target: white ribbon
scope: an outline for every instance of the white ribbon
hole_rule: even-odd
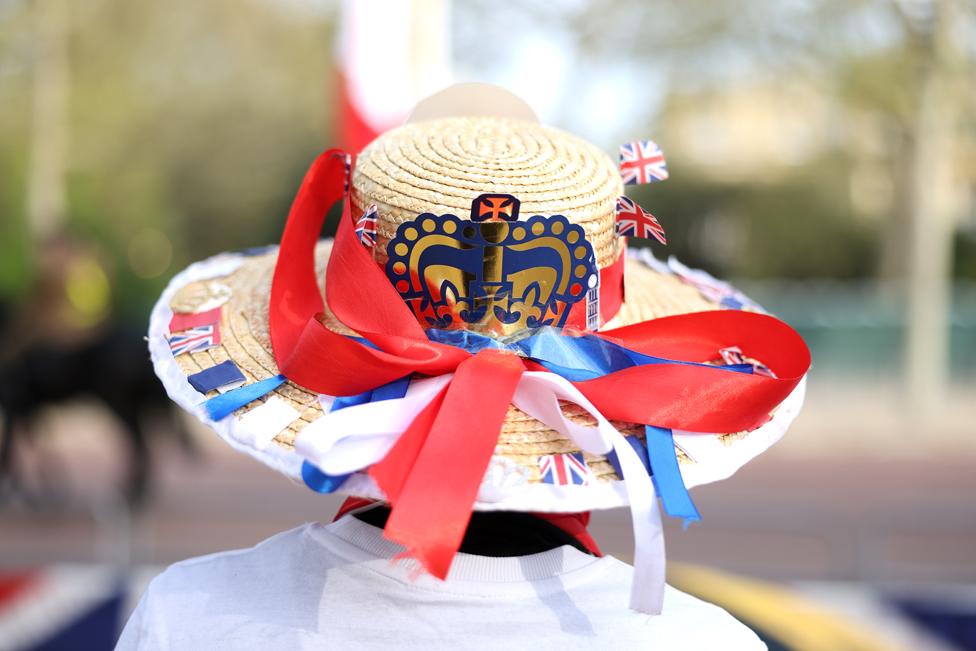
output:
[[[262,404],[251,409],[239,419],[238,424],[241,439],[247,441],[257,449],[262,450],[266,448],[279,433],[300,417],[301,414],[278,396],[272,395]]]
[[[616,453],[624,479],[630,507],[635,538],[634,579],[632,585],[630,607],[639,612],[656,615],[662,612],[665,581],[665,547],[660,513],[657,507],[655,490],[651,479],[634,449],[617,429],[565,378],[549,372],[524,372],[513,399],[513,404],[526,413],[572,440],[584,450],[593,454],[605,454],[613,449]],[[597,421],[596,427],[584,426],[569,420],[560,408],[559,400],[570,402],[581,407]]]
[[[327,474],[334,475],[345,475],[362,469],[382,459],[423,408],[450,382],[454,374],[446,374],[441,376],[411,381],[404,397],[352,406],[325,414],[304,428],[295,441],[296,452]]]
[[[630,605],[633,610],[649,614],[660,614],[663,604],[665,577],[665,553],[663,533],[653,483],[637,453],[624,437],[568,380],[550,372],[524,372],[511,401],[515,406],[574,442],[583,450],[592,454],[603,455],[615,450],[623,474],[635,533],[635,568]],[[452,378],[453,374],[411,381],[405,397],[353,406],[326,414],[304,428],[296,439],[296,451],[327,474],[342,475],[358,471],[382,459],[418,414]],[[578,405],[596,420],[596,427],[582,425],[567,418],[560,407],[560,400]]]

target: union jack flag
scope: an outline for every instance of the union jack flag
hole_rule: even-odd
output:
[[[546,455],[539,458],[539,466],[543,482],[548,484],[559,485],[587,485],[591,482],[592,474],[585,461],[582,452]]]
[[[653,215],[645,211],[629,197],[618,197],[617,202],[616,231],[618,236],[630,235],[635,237],[648,239],[652,237],[662,244],[667,244],[665,233],[664,229]]]
[[[753,369],[753,374],[776,378],[776,376],[769,368],[754,358],[746,357],[738,346],[722,348],[719,352],[724,363],[728,365],[751,365]]]
[[[371,204],[357,222],[355,232],[362,244],[368,248],[375,246],[377,218],[377,208],[375,204]]]
[[[220,342],[219,323],[194,327],[178,333],[170,335],[168,339],[172,354],[176,356],[189,352],[198,352],[218,346]]]
[[[620,145],[620,172],[625,185],[647,184],[668,179],[667,165],[662,151],[658,145],[652,141],[646,140],[639,140]]]

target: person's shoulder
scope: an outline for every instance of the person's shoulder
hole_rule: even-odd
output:
[[[655,648],[678,648],[688,651],[708,650],[719,648],[728,651],[764,651],[767,647],[751,629],[721,607],[679,590],[669,585],[665,586],[663,610],[661,615],[649,616],[619,607],[619,602],[627,598],[633,570],[630,566],[615,559],[604,582],[612,584],[613,599],[608,595],[600,595],[598,610],[601,616],[614,623],[612,627],[621,638],[619,648],[645,648],[648,643]]]
[[[188,559],[172,564],[152,580],[148,590],[158,596],[176,594],[227,591],[234,592],[242,586],[258,583],[271,584],[294,573],[294,565],[300,561],[307,531],[311,524],[306,524],[294,529],[279,533],[249,548],[224,551]]]
[[[120,637],[116,650],[140,650],[201,648],[218,638],[234,648],[260,648],[237,633],[248,626],[292,609],[294,599],[300,598],[301,579],[313,563],[327,563],[320,554],[308,553],[306,533],[311,525],[306,525],[280,533],[250,548],[216,553],[174,563],[151,581]]]
[[[683,649],[712,648],[711,644],[721,640],[721,648],[731,651],[763,651],[767,648],[756,633],[720,606],[705,601],[667,585],[665,596],[665,613],[686,637]]]

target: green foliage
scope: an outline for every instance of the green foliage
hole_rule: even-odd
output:
[[[741,278],[862,278],[871,275],[876,268],[879,246],[876,232],[878,225],[859,220],[847,203],[847,190],[843,177],[824,180],[822,170],[830,167],[817,161],[796,171],[791,177],[773,182],[738,182],[734,184],[711,182],[693,169],[670,166],[681,171],[666,182],[640,188],[633,194],[642,205],[657,216],[668,233],[669,246],[665,249],[655,245],[656,256],[674,255],[691,266],[699,266],[721,276]]]
[[[277,239],[293,193],[309,161],[329,143],[325,127],[333,121],[328,87],[332,81],[332,16],[288,5],[257,0],[175,0],[165,3],[95,0],[83,3],[69,3],[67,42],[70,53],[69,143],[65,170],[68,207],[64,228],[93,244],[112,273],[115,305],[126,313],[143,316],[169,276],[192,261],[224,250],[266,244]],[[15,50],[12,58],[0,63],[0,75],[17,86],[6,85],[0,94],[16,101],[0,103],[0,210],[0,301],[21,295],[26,286],[27,219],[24,202],[31,113],[31,38],[13,38],[17,31],[29,37],[33,26],[29,3],[0,17],[0,41]],[[138,274],[140,249],[132,243],[149,229],[173,254],[155,250],[163,265]]]
[[[23,213],[24,197],[24,172],[25,168],[22,149],[16,147],[0,148],[0,302],[5,298],[19,299],[26,287],[31,273],[30,248],[30,240],[25,221],[17,217]]]
[[[266,244],[277,240],[291,198],[311,158],[327,145],[333,116],[333,16],[297,4],[262,0],[173,0],[167,3],[121,0],[64,2],[69,9],[67,43],[70,55],[66,229],[94,244],[113,280],[115,306],[126,313],[143,316],[168,277],[192,261],[226,250]],[[624,2],[610,11],[597,4],[566,8],[513,5],[500,14],[496,3],[480,2],[457,11],[458,43],[493,19],[505,21],[511,29],[561,29],[571,34],[579,51],[566,56],[619,58],[621,48],[632,54],[632,66],[664,61],[675,77],[673,91],[696,86],[748,86],[749,74],[723,81],[732,53],[767,75],[799,76],[831,95],[842,124],[855,111],[881,122],[886,146],[910,123],[916,89],[908,83],[917,55],[914,43],[900,35],[891,5],[864,0],[852,3],[831,0],[797,6],[765,1],[749,8],[707,4]],[[848,179],[854,153],[835,142],[835,148],[779,176],[721,183],[677,158],[671,159],[673,174],[669,182],[635,189],[633,196],[665,225],[671,244],[657,255],[672,254],[725,277],[864,278],[876,273],[888,219],[867,220],[850,206]],[[31,2],[0,3],[0,229],[0,302],[20,298],[28,286],[32,264],[25,205],[31,119],[31,74],[35,55]],[[976,278],[976,243],[964,232],[957,237],[956,274]],[[856,25],[862,12],[875,24],[894,26],[882,44],[860,44]],[[139,265],[145,252],[133,242],[168,242],[159,265]],[[890,146],[876,155],[889,161],[898,150]],[[631,125],[637,134],[651,125]]]

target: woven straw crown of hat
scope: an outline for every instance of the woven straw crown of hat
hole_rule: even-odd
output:
[[[486,117],[463,117],[438,119],[409,124],[382,135],[359,154],[352,182],[353,215],[360,214],[373,203],[378,209],[376,259],[384,263],[386,247],[401,223],[415,219],[421,213],[468,215],[473,197],[485,193],[506,193],[520,199],[522,216],[561,214],[584,229],[601,269],[615,261],[622,250],[614,228],[616,199],[624,193],[620,175],[611,158],[591,144],[567,133],[529,121]]]

